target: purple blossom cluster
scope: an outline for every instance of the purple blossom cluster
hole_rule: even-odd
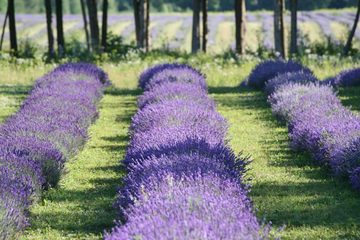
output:
[[[291,72],[297,72],[302,71],[310,74],[312,73],[310,69],[304,66],[299,63],[293,61],[273,60],[269,60],[261,63],[256,66],[252,71],[249,76],[247,81],[247,85],[254,88],[261,89],[265,86],[266,82],[280,74]]]
[[[31,204],[40,197],[42,189],[56,185],[64,168],[64,162],[78,151],[87,139],[87,128],[97,117],[96,105],[102,95],[103,87],[109,83],[107,75],[94,65],[79,63],[81,64],[63,64],[48,74],[37,80],[33,88],[17,113],[9,118],[0,128],[0,239],[13,239],[18,232],[28,225],[27,212]]]
[[[286,68],[274,74],[274,68],[270,68],[269,73],[265,73],[266,69],[263,69],[263,76],[278,75],[271,79],[266,79],[265,91],[269,96],[268,100],[271,105],[274,115],[288,124],[289,134],[291,142],[290,145],[294,150],[304,150],[310,153],[315,161],[330,168],[334,175],[349,178],[352,185],[355,189],[360,189],[360,117],[352,112],[341,104],[332,87],[326,84],[321,84],[313,75],[308,72],[286,72]]]
[[[325,80],[325,83],[327,83],[335,87],[343,87],[360,86],[360,68],[353,68],[355,69],[351,69],[345,70],[341,72],[337,75],[335,77],[331,77]]]
[[[122,239],[260,239],[268,237],[269,226],[262,227],[257,220],[252,209],[251,202],[247,196],[248,186],[243,183],[247,160],[235,155],[226,144],[225,136],[227,129],[227,124],[224,118],[216,111],[215,104],[207,95],[206,83],[202,74],[189,66],[177,64],[161,64],[148,69],[140,76],[140,86],[147,91],[138,100],[139,110],[132,119],[132,123],[130,127],[130,141],[124,162],[128,172],[115,204],[122,222],[118,222],[111,232],[105,235],[105,240]],[[185,82],[182,76],[186,76]]]

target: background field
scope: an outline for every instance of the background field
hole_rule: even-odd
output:
[[[119,162],[124,156],[128,139],[127,130],[132,116],[136,110],[136,98],[141,92],[137,87],[137,76],[144,69],[154,63],[177,60],[187,62],[201,69],[208,76],[209,92],[217,103],[219,112],[230,122],[229,138],[231,147],[237,152],[252,156],[253,161],[250,165],[249,177],[253,178],[251,195],[259,218],[272,222],[275,229],[286,226],[282,234],[285,239],[360,239],[360,213],[355,209],[360,209],[359,193],[352,191],[346,181],[332,178],[326,170],[313,164],[307,155],[294,152],[288,148],[287,126],[280,125],[271,114],[270,106],[266,102],[266,98],[261,92],[238,87],[259,60],[249,60],[238,63],[204,56],[195,56],[185,60],[166,56],[117,64],[103,63],[102,67],[109,73],[113,86],[106,90],[105,96],[100,104],[100,117],[90,129],[91,139],[80,153],[65,166],[68,172],[62,179],[58,187],[45,192],[43,200],[31,209],[31,228],[26,231],[22,239],[100,239],[104,229],[112,228],[115,215],[112,205],[115,198],[116,189],[125,173],[119,166]],[[30,66],[9,63],[0,65],[0,122],[15,112],[30,89],[35,79],[54,67],[54,65],[40,65]],[[319,78],[326,78],[346,68],[360,66],[360,63],[347,60],[340,62],[335,59],[325,61],[305,59],[302,61],[311,68]],[[340,89],[339,95],[346,106],[352,105],[355,112],[360,111],[360,88]]]
[[[343,43],[346,39],[349,30],[353,23],[355,16],[355,11],[316,11],[300,12],[298,17],[299,23],[300,44],[308,44],[324,43],[331,39],[335,42],[339,43]],[[189,52],[191,45],[191,33],[192,17],[191,13],[151,13],[150,36],[150,44],[153,49],[163,49],[180,50]],[[223,13],[209,13],[209,46],[208,48],[210,53],[221,53],[231,48],[234,48],[235,34],[234,14],[230,12]],[[247,28],[248,32],[246,42],[248,51],[255,52],[260,48],[273,49],[273,19],[272,12],[265,11],[261,12],[249,12],[247,16],[248,23]],[[28,39],[35,44],[45,48],[47,41],[45,14],[17,14],[17,27],[19,38],[24,40]],[[135,41],[133,17],[131,13],[109,15],[109,31],[122,36],[125,43],[131,43]],[[64,29],[67,42],[75,39],[84,43],[85,41],[85,35],[83,29],[83,23],[81,15],[64,15]],[[354,48],[360,48],[360,31],[356,32],[354,44]],[[8,47],[8,32],[6,32],[5,37],[4,48]],[[286,20],[289,26],[290,17],[287,15]],[[0,15],[0,22],[3,21],[4,15]]]

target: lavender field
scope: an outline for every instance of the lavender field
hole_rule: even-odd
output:
[[[334,12],[328,11],[314,11],[310,12],[299,12],[299,27],[300,35],[299,42],[304,40],[310,43],[325,43],[329,37],[336,42],[344,42],[355,16],[355,12],[338,11]],[[178,14],[174,13],[166,14],[155,13],[151,14],[150,35],[150,40],[152,49],[170,49],[175,50],[190,51],[191,37],[191,29],[192,17],[190,13],[186,13]],[[210,13],[209,18],[209,51],[213,53],[220,53],[234,47],[234,17],[232,13]],[[273,49],[273,18],[271,12],[249,12],[247,16],[248,25],[247,28],[248,33],[246,41],[248,50],[255,51],[260,47],[264,47],[268,49]],[[41,46],[45,47],[47,42],[46,33],[45,15],[17,14],[17,29],[19,33],[19,38],[24,39],[29,39]],[[126,43],[131,43],[135,41],[134,25],[133,16],[130,12],[125,14],[109,15],[109,30],[116,34],[121,35]],[[83,24],[81,15],[64,15],[64,26],[65,36],[67,40],[75,38],[84,42],[85,38],[83,31]],[[357,31],[355,35],[355,47],[359,47],[360,31]],[[8,38],[6,31],[5,36],[5,46],[9,45],[6,41]],[[289,25],[290,18],[287,15],[286,20]],[[0,21],[3,21],[4,16],[0,16]]]

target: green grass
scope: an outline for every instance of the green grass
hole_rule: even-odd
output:
[[[112,204],[115,198],[116,189],[125,173],[118,163],[123,158],[128,140],[127,132],[131,116],[136,112],[136,98],[140,91],[136,89],[138,73],[153,63],[163,62],[171,60],[185,61],[200,68],[207,75],[210,94],[217,102],[219,112],[228,119],[230,126],[228,137],[232,148],[237,152],[253,156],[248,174],[252,179],[252,190],[250,194],[260,220],[271,221],[275,229],[286,226],[282,234],[285,239],[358,239],[360,224],[360,195],[351,190],[347,181],[332,178],[327,170],[314,164],[307,154],[290,151],[288,144],[287,127],[275,121],[265,97],[261,92],[243,89],[237,87],[247,76],[257,61],[247,60],[238,64],[222,59],[200,55],[196,57],[169,56],[158,58],[148,58],[144,61],[138,60],[116,64],[107,63],[101,64],[113,83],[113,87],[107,90],[100,104],[100,117],[89,129],[90,139],[77,156],[67,162],[66,173],[62,178],[58,187],[44,193],[43,200],[31,209],[31,227],[26,230],[22,239],[101,239],[103,230],[112,228],[115,214]],[[48,71],[54,66],[41,64],[29,67],[21,64],[0,64],[0,121],[4,121],[6,117],[16,111],[36,78]],[[358,64],[351,61],[316,61],[308,59],[304,62],[312,68],[321,79]],[[353,111],[360,111],[360,87],[350,89],[340,89],[339,95],[346,106],[353,105]]]

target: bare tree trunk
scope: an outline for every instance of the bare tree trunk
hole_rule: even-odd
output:
[[[57,35],[58,53],[59,56],[62,57],[65,51],[65,43],[63,27],[63,15],[62,4],[62,0],[56,0],[56,17]]]
[[[103,0],[102,18],[102,37],[101,44],[103,51],[106,51],[107,39],[107,34],[108,16],[108,0]]]
[[[3,42],[4,38],[5,30],[7,24],[8,14],[9,16],[8,12],[7,10],[3,24],[1,37],[0,44],[0,51],[2,51]]]
[[[140,17],[139,8],[139,0],[133,0],[134,17],[135,25],[135,29],[136,39],[137,47],[140,47],[141,43],[140,38],[140,20],[139,15]]]
[[[354,37],[357,26],[359,20],[360,14],[360,0],[358,2],[357,11],[353,26],[351,31],[349,35],[345,46],[344,49],[343,55],[347,56],[350,50],[351,50],[353,37]]]
[[[284,18],[284,13],[285,5],[284,0],[275,0],[274,17],[274,34],[275,46],[275,50],[280,53],[283,58],[287,58],[286,43],[285,27]]]
[[[147,43],[148,41],[148,23],[147,19],[148,15],[148,8],[147,10],[148,5],[148,1],[146,0],[139,0],[138,17],[138,21],[139,30],[138,28],[139,34],[139,40],[138,47],[143,48],[147,51],[148,49]]]
[[[297,16],[298,4],[298,0],[291,0],[291,44],[290,48],[291,54],[297,54],[298,50],[297,49]]]
[[[148,52],[150,47],[149,44],[149,32],[150,16],[150,0],[145,0],[146,2],[146,11],[145,22],[146,20],[145,25],[145,46],[146,52]]]
[[[47,30],[48,42],[48,54],[50,58],[54,57],[54,38],[52,26],[52,10],[51,1],[49,0],[44,0],[45,5],[46,17]]]
[[[82,15],[83,16],[84,28],[86,39],[87,50],[90,51],[90,43],[88,27],[87,15],[86,12],[85,3],[84,1],[86,0],[82,0],[80,1],[81,5]]]
[[[100,44],[99,37],[99,28],[97,12],[97,7],[96,0],[87,0],[87,2],[89,17],[90,28],[91,42],[92,50],[96,52],[99,50],[99,42]]]
[[[200,49],[200,1],[202,0],[193,0],[193,17],[192,36],[192,53],[195,53],[199,51]]]
[[[239,54],[243,55],[245,52],[245,44],[246,24],[246,5],[245,0],[235,0],[235,11],[236,35],[236,52]]]
[[[202,21],[203,27],[202,44],[202,51],[206,53],[207,49],[208,31],[209,33],[208,24],[208,0],[202,0]]]
[[[8,0],[8,5],[9,23],[10,42],[10,47],[13,52],[15,55],[16,56],[18,51],[17,40],[16,28],[15,11],[14,0]]]

